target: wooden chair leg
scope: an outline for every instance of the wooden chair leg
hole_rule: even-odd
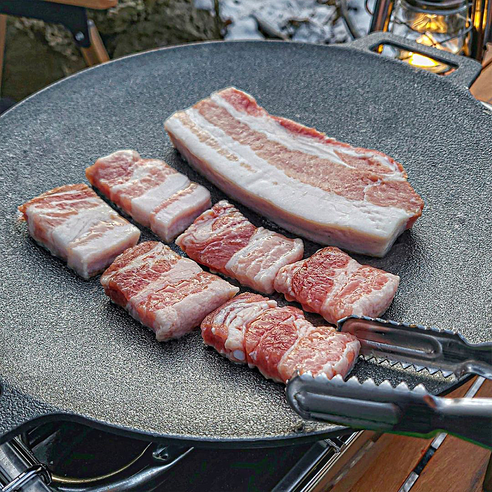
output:
[[[92,21],[89,21],[89,30],[91,45],[89,48],[81,48],[82,55],[85,61],[88,66],[92,66],[106,62],[110,59],[105,47],[100,36],[98,29]]]
[[[5,15],[0,15],[0,97],[1,95],[2,80],[3,70],[4,59],[5,45],[6,32],[7,16]]]

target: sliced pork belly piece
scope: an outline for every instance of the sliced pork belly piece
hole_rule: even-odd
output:
[[[377,317],[387,310],[395,295],[399,284],[399,277],[379,269],[366,265],[361,265],[344,252],[334,247],[328,247],[318,251],[309,258],[284,267],[279,272],[275,280],[275,290],[284,294],[287,300],[299,302],[305,310],[321,314],[328,322],[335,324],[339,319],[351,315],[361,315],[373,317]]]
[[[101,282],[106,293],[112,301],[126,309],[133,317],[154,331],[159,342],[183,336],[198,326],[205,316],[235,295],[239,289],[218,277],[203,271],[194,261],[183,258],[162,243],[148,241],[127,250],[117,258],[101,277]]]
[[[324,374],[329,378],[340,373],[344,378],[351,369],[356,361],[360,345],[356,338],[351,334],[339,333],[331,327],[316,327],[306,320],[301,310],[293,307],[277,307],[276,302],[255,294],[245,293],[230,301],[207,316],[201,324],[202,336],[206,344],[210,345],[234,362],[247,362],[250,367],[257,367],[265,377],[281,382],[287,382],[297,371],[302,373],[310,371],[313,375]]]
[[[199,263],[225,275],[229,275],[226,266],[232,256],[246,246],[256,231],[256,227],[247,220],[235,207],[224,200],[219,202],[196,218],[192,225],[181,235],[176,240],[176,244],[192,258]]]
[[[22,217],[27,221],[29,232],[34,239],[52,253],[66,261],[68,266],[74,270],[82,277],[87,279],[105,269],[121,252],[137,243],[140,236],[140,231],[117,213],[95,194],[86,184],[75,184],[62,186],[44,193],[19,207]]]
[[[235,278],[242,284],[250,287],[260,292],[269,294],[274,292],[273,284],[277,274],[281,267],[299,260],[303,255],[304,247],[301,239],[290,239],[278,233],[260,227],[255,232],[247,245],[232,256],[225,267],[229,276]]]
[[[264,293],[274,293],[273,284],[276,276],[281,267],[302,258],[303,252],[303,242],[299,239],[290,239],[278,233],[262,228],[257,228],[252,224],[234,207],[225,200],[219,202],[196,219],[192,225],[181,235],[177,238],[176,242],[190,257],[213,270],[236,279],[242,284]]]
[[[228,302],[206,317],[201,324],[202,336],[206,344],[212,346],[219,352],[235,362],[240,362],[244,363],[246,359],[244,345],[244,331],[249,321],[253,321],[258,315],[264,311],[277,306],[276,301],[268,299],[257,294],[247,293],[243,293]]]
[[[303,326],[304,333],[284,356],[278,364],[278,371],[281,380],[285,382],[297,372],[301,374],[311,372],[313,376],[324,374],[330,379],[339,374],[345,377],[352,369],[357,359],[360,348],[360,342],[352,335],[346,338],[347,333],[339,333],[334,328],[326,326],[316,327]]]
[[[289,349],[291,349],[299,337],[300,332],[305,325],[312,326],[309,322],[306,321],[302,311],[293,307],[288,306],[275,309],[270,309],[263,312],[253,321],[248,324],[245,331],[245,349],[247,356],[247,362],[252,367],[257,366],[260,371],[265,377],[278,381],[282,381],[278,367],[279,363]]]
[[[164,124],[173,144],[190,164],[226,193],[262,215],[266,216],[289,231],[317,242],[375,256],[384,256],[399,235],[413,224],[422,213],[423,201],[407,181],[407,176],[402,166],[390,157],[378,151],[354,147],[337,141],[317,131],[287,119],[269,115],[251,96],[234,88],[227,88],[215,93],[186,110],[176,112]]]
[[[202,186],[192,182],[189,186],[179,191],[155,208],[150,215],[150,228],[160,237],[166,242],[170,242],[188,227],[198,215],[211,206],[210,193],[207,189]]]
[[[141,224],[149,228],[167,243],[171,241],[189,226],[198,215],[211,206],[210,195],[209,191],[202,186],[192,182],[184,175],[178,172],[161,160],[153,159],[142,159],[136,151],[130,150],[121,150],[97,160],[95,164],[86,169],[86,175],[91,184],[98,189],[110,200]]]

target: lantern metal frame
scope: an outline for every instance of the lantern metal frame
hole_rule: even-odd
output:
[[[459,36],[465,35],[465,44],[463,54],[470,57],[481,61],[484,55],[485,49],[485,45],[490,34],[492,22],[492,6],[490,0],[464,0],[463,4],[467,4],[468,16],[465,30],[450,37],[447,41]],[[397,0],[376,0],[373,13],[368,6],[368,0],[365,0],[365,8],[371,14],[372,19],[369,32],[381,31],[385,32],[389,31],[390,24],[395,21],[393,14],[395,6]],[[408,28],[414,30],[410,25],[406,24]]]

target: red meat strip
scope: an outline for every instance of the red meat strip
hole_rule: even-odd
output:
[[[234,298],[219,308],[211,315],[206,317],[201,324],[202,336],[206,344],[213,346],[217,351],[235,362],[246,362],[246,355],[244,347],[244,332],[249,321],[253,321],[262,312],[272,307],[276,307],[276,301],[268,299],[258,294],[244,293]]]
[[[245,337],[244,342],[247,355],[247,361],[251,367],[257,366],[265,377],[278,381],[282,380],[279,371],[279,364],[285,354],[295,343],[299,336],[299,328],[306,324],[311,325],[305,319],[302,311],[291,306],[273,309],[269,309],[260,314],[256,319],[248,324],[245,331]]]

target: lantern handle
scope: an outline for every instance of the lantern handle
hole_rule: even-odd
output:
[[[359,38],[347,44],[349,46],[363,51],[367,51],[377,54],[376,48],[382,45],[388,45],[409,51],[417,52],[427,56],[439,62],[446,63],[455,69],[444,78],[461,87],[470,88],[473,83],[478,76],[481,70],[481,64],[476,60],[418,43],[412,40],[398,36],[388,32],[375,32],[363,37]]]

